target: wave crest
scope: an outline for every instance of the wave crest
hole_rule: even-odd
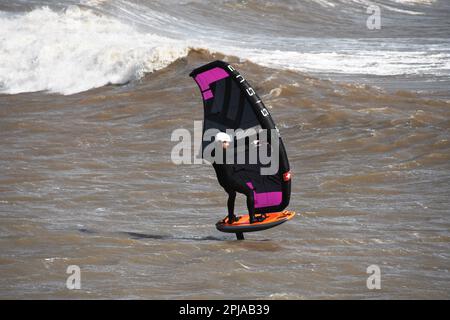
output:
[[[176,59],[187,55],[188,47],[183,41],[171,39],[154,34],[142,33],[118,20],[97,14],[90,10],[71,5],[65,10],[57,12],[45,7],[23,14],[18,14],[0,17],[0,82],[0,92],[13,94],[22,92],[47,91],[65,94],[71,94],[110,84],[122,84],[141,77],[144,73],[154,71],[165,67]]]

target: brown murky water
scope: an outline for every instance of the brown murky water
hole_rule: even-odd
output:
[[[274,229],[247,235],[247,241],[239,242],[215,229],[214,223],[225,215],[225,194],[216,181],[213,169],[207,165],[174,165],[169,156],[175,143],[170,141],[171,132],[180,127],[193,131],[193,121],[202,119],[201,99],[195,84],[187,75],[196,66],[223,56],[192,50],[188,56],[136,82],[121,86],[108,86],[68,96],[36,92],[0,96],[0,298],[263,298],[286,299],[335,298],[395,299],[404,298],[450,298],[450,101],[407,91],[388,91],[355,84],[340,84],[296,72],[271,69],[225,57],[246,76],[269,106],[284,138],[294,177],[290,209],[300,213],[294,220]],[[382,290],[368,290],[366,268],[374,263],[381,268]],[[78,265],[81,270],[81,290],[67,290],[68,265]],[[239,209],[244,210],[243,199],[239,199]]]

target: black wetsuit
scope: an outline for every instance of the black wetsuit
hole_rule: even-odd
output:
[[[213,164],[219,183],[225,190],[228,194],[228,199],[227,203],[228,209],[228,215],[230,222],[234,217],[234,207],[235,203],[236,193],[237,192],[244,194],[247,198],[247,207],[249,214],[251,223],[254,219],[254,196],[253,192],[245,183],[235,172],[234,165],[230,164],[218,164],[214,162]]]

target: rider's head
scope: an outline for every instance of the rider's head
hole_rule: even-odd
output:
[[[220,132],[216,134],[215,139],[218,143],[221,143],[223,148],[225,149],[229,147],[231,140],[231,136],[224,132]]]

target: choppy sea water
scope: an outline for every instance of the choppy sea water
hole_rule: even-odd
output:
[[[345,298],[366,299],[449,298],[450,206],[450,129],[448,16],[450,11],[447,1],[380,1],[382,30],[370,31],[365,26],[369,1],[310,1],[299,2],[221,1],[212,7],[207,1],[14,1],[0,4],[0,271],[0,298],[271,298],[276,299]],[[170,160],[172,131],[179,128],[193,129],[193,121],[202,119],[201,97],[193,81],[187,76],[193,68],[215,59],[229,60],[251,83],[268,106],[283,136],[293,172],[293,192],[289,209],[299,212],[293,221],[267,231],[247,235],[243,243],[215,230],[214,223],[225,215],[226,195],[215,180],[213,169],[206,165],[174,165]],[[382,272],[382,290],[368,290],[366,267],[376,263]],[[82,276],[82,290],[66,289],[67,266],[79,265]],[[243,199],[239,199],[239,210],[245,210]]]

